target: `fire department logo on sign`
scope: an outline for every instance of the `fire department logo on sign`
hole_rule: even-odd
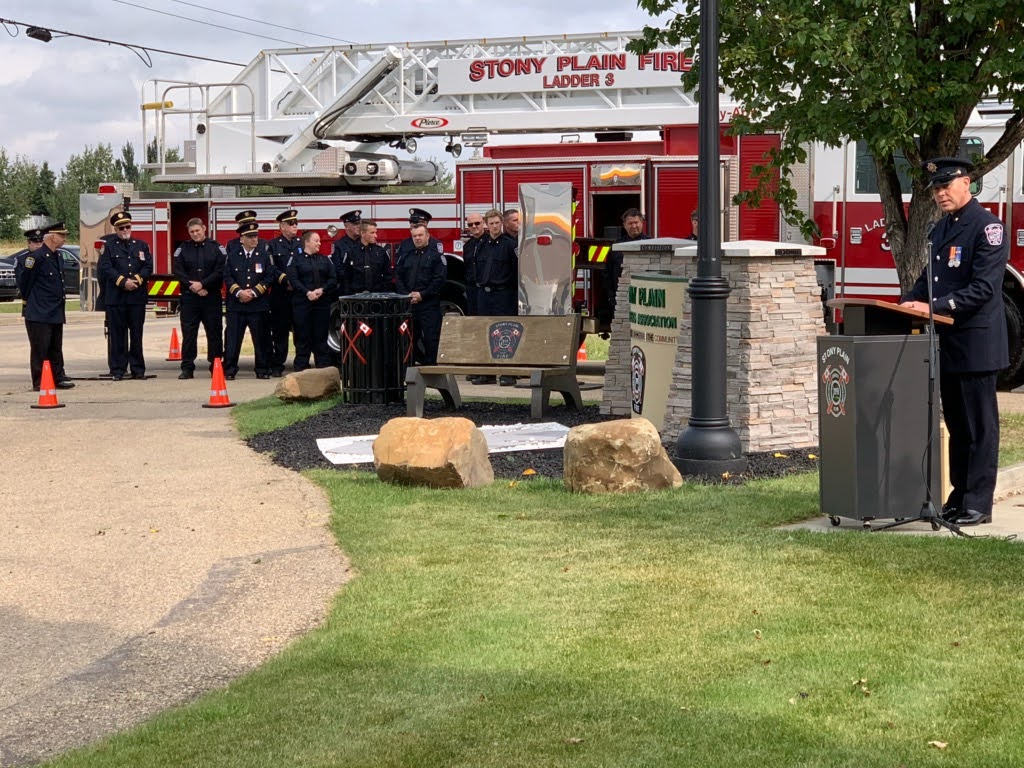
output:
[[[639,415],[643,413],[646,371],[646,362],[644,350],[636,346],[632,346],[630,356],[630,372],[631,404],[633,412]]]
[[[823,401],[827,414],[837,418],[846,415],[847,386],[851,377],[843,364],[826,366],[822,374],[822,380],[825,386]]]
[[[512,359],[515,354],[521,340],[523,332],[523,324],[513,321],[500,321],[490,325],[489,334],[490,350],[492,359]]]

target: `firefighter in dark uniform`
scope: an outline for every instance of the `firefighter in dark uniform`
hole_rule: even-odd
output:
[[[514,316],[518,314],[518,247],[516,241],[503,231],[503,216],[498,210],[492,209],[483,214],[487,231],[476,251],[477,310],[480,316]],[[471,381],[475,384],[491,384],[496,381],[494,376],[479,376]],[[513,386],[516,378],[502,375],[498,380],[502,386]]]
[[[25,234],[30,241],[37,235],[42,242],[39,247],[18,257],[15,268],[17,287],[23,299],[23,314],[30,347],[30,367],[33,389],[39,392],[44,361],[49,361],[55,384],[58,389],[70,389],[76,385],[66,376],[62,349],[63,326],[66,322],[65,305],[65,287],[62,257],[56,250],[64,244],[67,231],[61,222],[40,230],[31,230]]]
[[[414,248],[411,252],[407,252],[396,265],[395,274],[398,293],[410,295],[414,338],[414,362],[423,365],[435,364],[440,336],[441,320],[440,294],[447,278],[447,265],[444,255],[432,244],[428,229],[423,223],[412,226],[411,234]]]
[[[271,373],[275,377],[282,377],[287,359],[289,346],[289,335],[292,331],[293,324],[292,291],[285,272],[289,259],[302,252],[301,240],[298,236],[298,215],[296,209],[290,209],[278,215],[276,219],[279,223],[280,234],[270,242],[269,246],[273,257],[275,266],[280,274],[270,293],[270,309],[268,327],[268,343]]]
[[[623,252],[612,250],[608,257],[603,270],[604,303],[599,309],[599,320],[603,323],[610,323],[614,316],[616,308],[618,284],[621,277],[623,265]],[[620,243],[638,241],[650,239],[644,231],[644,216],[637,208],[630,208],[623,213],[622,218],[624,233],[616,242]]]
[[[933,198],[944,214],[931,233],[934,312],[954,318],[953,326],[939,326],[941,404],[949,435],[949,474],[952,490],[942,510],[943,519],[961,526],[990,523],[998,463],[999,421],[996,382],[998,372],[1009,364],[1002,284],[1010,247],[1001,220],[981,206],[970,191],[972,163],[958,158],[935,158],[922,166]],[[901,302],[913,308],[928,311],[927,271],[922,274]]]
[[[304,234],[302,240],[302,252],[293,256],[287,263],[287,278],[293,289],[292,295],[295,330],[295,347],[294,370],[299,371],[310,368],[310,356],[312,352],[316,368],[323,368],[331,365],[328,337],[330,321],[330,308],[337,289],[334,265],[330,257],[320,253],[321,240],[319,233],[311,231]]]
[[[43,229],[35,228],[26,231],[23,233],[27,241],[26,246],[26,255],[39,249],[43,243],[44,233]],[[25,302],[22,296],[21,314],[24,318],[25,310]]]
[[[331,259],[334,265],[338,281],[339,295],[347,295],[341,278],[346,261],[350,261],[360,245],[360,238],[361,210],[354,210],[343,213],[340,219],[345,227],[345,233],[334,242],[331,254]]]
[[[224,271],[224,281],[227,286],[225,352],[223,367],[226,379],[233,380],[239,371],[239,358],[245,332],[248,327],[255,353],[255,374],[258,379],[270,379],[269,352],[267,348],[265,325],[269,308],[269,291],[279,277],[269,247],[259,239],[257,222],[251,221],[238,227],[238,245],[227,249]]]
[[[129,371],[132,379],[145,379],[145,362],[143,352],[143,329],[147,304],[147,282],[153,271],[153,260],[148,244],[132,237],[131,215],[127,212],[118,212],[109,219],[117,236],[108,238],[98,265],[99,279],[105,282],[105,303],[109,323],[110,345],[110,370],[113,380],[121,381]]]
[[[410,235],[413,228],[420,224],[429,228],[429,224],[432,219],[432,214],[423,209],[415,208],[410,208],[409,224],[410,226]],[[396,266],[403,257],[405,255],[416,249],[412,236],[400,242],[396,252],[395,262]],[[429,245],[437,250],[437,252],[443,254],[443,245],[430,234],[428,229]]]
[[[222,301],[223,271],[226,249],[208,237],[205,223],[199,217],[188,220],[189,240],[177,247],[172,260],[172,271],[180,282],[180,318],[182,334],[181,355],[181,372],[177,378],[184,380],[193,378],[198,350],[198,332],[201,323],[207,340],[207,358],[211,372],[215,358],[223,358],[223,305]]]
[[[478,309],[477,264],[477,254],[486,233],[483,216],[478,213],[469,213],[466,218],[466,224],[468,236],[464,243],[462,252],[465,271],[467,314],[471,316],[479,314]]]
[[[345,296],[363,292],[390,292],[394,290],[394,275],[389,254],[386,249],[377,244],[377,223],[369,219],[363,219],[359,226],[360,240],[353,250],[342,255],[338,275],[339,295]]]

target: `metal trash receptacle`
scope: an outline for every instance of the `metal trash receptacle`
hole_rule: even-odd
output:
[[[405,399],[405,372],[412,359],[413,339],[409,296],[392,293],[363,293],[339,297],[340,323],[340,364],[343,401],[356,404],[402,403]]]

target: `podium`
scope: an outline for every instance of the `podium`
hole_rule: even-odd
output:
[[[926,498],[929,420],[928,405],[928,314],[879,300],[834,299],[827,306],[843,309],[843,334],[817,337],[820,462],[820,506],[834,526],[844,517],[862,521],[867,528],[873,519],[900,519],[916,517]],[[938,359],[932,411],[931,497],[937,508],[941,506],[941,452],[939,422]],[[952,324],[952,318],[935,316],[935,325]]]

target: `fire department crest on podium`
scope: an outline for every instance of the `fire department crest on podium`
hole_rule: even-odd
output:
[[[646,359],[644,351],[639,346],[632,346],[630,356],[630,380],[632,411],[637,414],[643,414],[646,369]]]
[[[490,350],[492,359],[512,359],[521,341],[524,327],[521,323],[513,321],[501,321],[491,324],[489,331]]]
[[[847,386],[851,378],[845,366],[841,363],[837,365],[827,365],[822,372],[822,378],[825,388],[825,395],[822,399],[828,415],[838,418],[846,414]]]

